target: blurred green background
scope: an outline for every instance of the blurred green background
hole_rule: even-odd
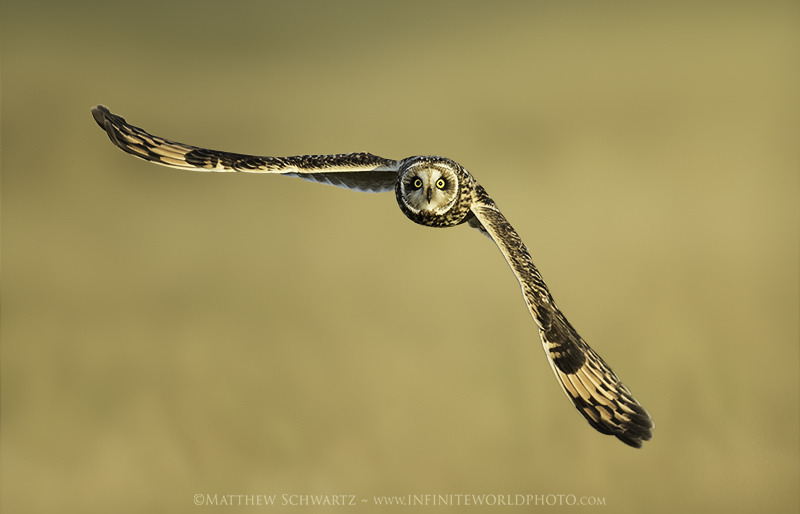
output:
[[[354,494],[371,501],[361,511],[394,512],[370,505],[373,496],[435,493],[570,494],[603,498],[611,512],[798,512],[800,392],[798,342],[800,10],[796,2],[662,3],[610,2],[241,2],[70,2],[9,0],[2,5],[2,512],[231,512],[258,507],[194,506],[193,495],[200,494]],[[569,404],[552,375],[515,280],[494,245],[467,227],[439,231],[405,220],[391,194],[367,195],[282,177],[181,172],[141,162],[116,150],[92,120],[89,109],[99,102],[158,135],[212,148],[273,155],[367,151],[391,158],[437,153],[460,161],[484,185],[525,240],[562,309],[588,342],[609,362],[657,421],[654,439],[638,452],[592,430]]]

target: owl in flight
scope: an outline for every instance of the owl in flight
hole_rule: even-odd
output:
[[[247,155],[200,148],[163,139],[130,124],[103,106],[92,108],[93,117],[114,144],[127,153],[164,166],[201,171],[269,173],[285,175],[364,192],[395,192],[397,202],[404,215],[418,224],[435,227],[448,227],[465,224],[475,228],[492,239],[499,248],[520,284],[524,299],[535,322],[549,362],[561,386],[576,408],[597,431],[616,437],[627,445],[638,448],[652,436],[653,420],[606,363],[579,335],[559,309],[521,239],[484,189],[465,168],[450,159],[434,156],[414,156],[397,161],[366,153],[277,157]]]

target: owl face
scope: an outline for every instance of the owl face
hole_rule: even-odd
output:
[[[418,214],[439,216],[448,213],[459,198],[459,180],[454,168],[444,161],[432,162],[425,160],[421,160],[412,164],[402,172],[399,178],[400,195],[405,205],[411,213]]]

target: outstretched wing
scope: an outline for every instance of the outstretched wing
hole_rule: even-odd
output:
[[[639,448],[643,441],[651,439],[654,424],[649,414],[635,399],[629,390],[597,353],[592,350],[576,331],[557,307],[548,289],[519,236],[481,186],[477,185],[471,212],[475,218],[470,224],[490,236],[500,249],[521,285],[526,304],[539,328],[540,336],[551,366],[563,389],[592,427],[605,434],[613,435],[628,445]]]
[[[257,156],[206,149],[172,141],[156,136],[128,123],[120,116],[113,114],[105,106],[99,105],[92,109],[93,117],[100,127],[104,129],[113,143],[125,152],[140,158],[170,167],[203,171],[271,173],[292,176],[354,190],[369,192],[384,192],[394,190],[399,162],[367,153],[324,155],[308,155],[284,157]]]

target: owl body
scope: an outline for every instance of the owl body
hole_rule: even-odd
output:
[[[449,227],[465,224],[477,229],[496,244],[520,284],[526,305],[536,324],[549,363],[564,392],[592,427],[604,434],[613,435],[626,444],[637,448],[652,437],[653,420],[606,363],[581,337],[558,308],[522,240],[483,188],[463,166],[447,158],[432,156],[415,156],[397,161],[366,153],[277,157],[248,155],[196,147],[158,137],[128,123],[101,105],[91,110],[95,120],[115,145],[129,154],[164,166],[201,171],[270,173],[296,177],[306,180],[364,192],[394,192],[401,211],[413,222],[430,227]]]

